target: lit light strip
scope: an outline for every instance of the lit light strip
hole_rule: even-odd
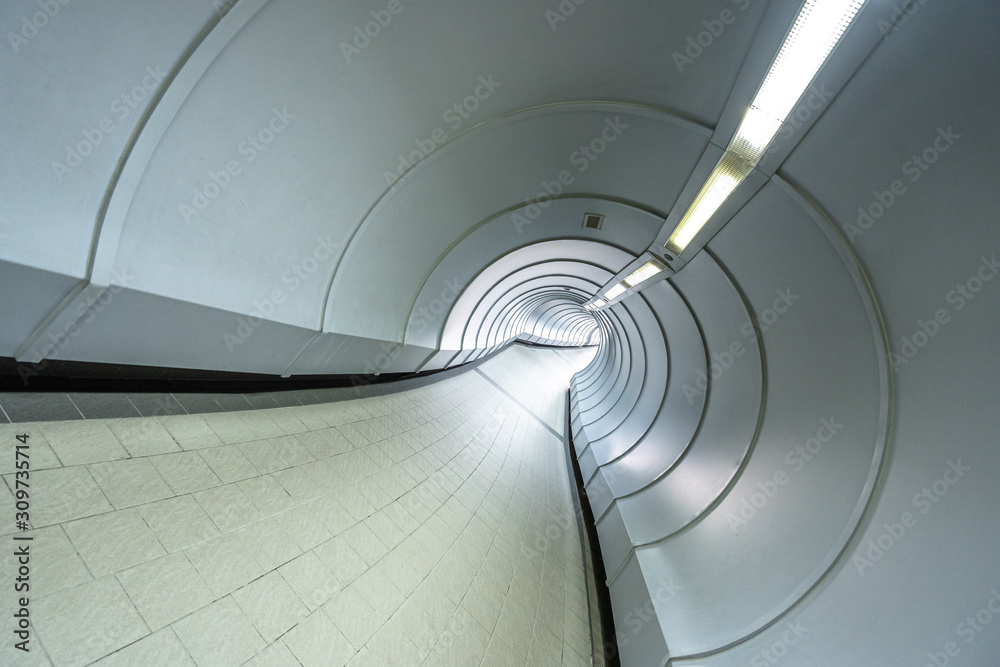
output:
[[[675,253],[681,253],[729,196],[757,164],[783,123],[843,35],[866,0],[806,0],[726,151],[665,245]]]
[[[623,283],[619,283],[608,289],[604,294],[603,298],[609,302],[619,296],[626,291],[627,287]]]
[[[656,259],[652,259],[626,277],[623,282],[627,287],[632,287],[656,275],[661,272],[667,267]]]

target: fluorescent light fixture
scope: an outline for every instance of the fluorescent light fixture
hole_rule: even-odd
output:
[[[723,156],[674,231],[665,246],[675,253],[681,253],[728,197],[757,164],[785,120],[808,87],[866,0],[806,0]]]
[[[749,164],[731,152],[727,151],[702,187],[691,206],[667,242],[666,247],[676,254],[680,254],[693,239],[732,192],[753,169],[753,165]]]
[[[609,302],[617,297],[626,291],[627,287],[623,283],[619,283],[606,291],[603,296]]]
[[[632,287],[652,277],[661,272],[665,269],[665,265],[654,258],[627,276],[623,281],[628,287]]]
[[[596,299],[592,305],[593,309],[598,309],[608,304],[605,300],[599,298],[597,299]]]

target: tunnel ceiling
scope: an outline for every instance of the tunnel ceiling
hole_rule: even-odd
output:
[[[1000,4],[984,0],[869,0],[759,164],[682,254],[667,257],[662,246],[721,157],[800,5],[798,0],[414,2],[335,3],[276,0],[69,3],[16,0],[0,8],[0,102],[6,113],[0,128],[0,357],[15,357],[30,373],[58,360],[293,375],[431,371],[481,359],[516,340],[545,345],[595,345],[593,362],[573,380],[569,408],[573,445],[594,516],[624,664],[726,665],[821,664],[939,664],[960,621],[996,595],[997,416],[998,150]],[[645,262],[651,252],[667,265],[661,276],[595,313],[582,306]],[[976,634],[960,648],[968,664],[996,664],[996,634]]]
[[[0,334],[0,354],[26,362],[60,359],[292,374],[429,370],[476,358],[520,335],[556,341],[562,329],[530,318],[529,290],[568,287],[584,301],[668,235],[730,136],[798,6],[798,2],[711,2],[594,4],[471,6],[393,2],[376,8],[282,1],[246,0],[236,3],[179,2],[165,8],[108,3],[86,9],[63,4],[55,15],[38,18],[24,2],[5,6],[5,23],[14,26],[3,54],[3,106],[13,111],[2,129],[1,291],[20,316]],[[921,51],[920,34],[888,42],[887,21],[900,20],[890,3],[874,0],[790,121],[769,154],[704,235],[671,269],[679,270],[782,164],[804,190],[838,213],[843,188],[865,192],[864,167],[830,171],[845,149],[860,166],[885,161],[885,150],[901,151],[910,129],[863,119],[866,95],[842,88],[858,72],[879,78],[894,74],[864,60],[873,49],[900,50],[903,61]],[[949,96],[906,106],[906,114],[932,141]],[[967,86],[941,65],[921,72],[948,91]],[[583,227],[586,214],[604,216],[599,230]],[[898,94],[920,96],[920,90],[903,84]],[[538,284],[510,278],[527,270]],[[462,319],[479,312],[475,332]],[[512,294],[494,289],[504,279]],[[842,138],[844,124],[857,130]]]
[[[470,301],[469,286],[500,300],[478,277],[484,272],[527,292],[540,286],[508,279],[525,271],[552,288],[570,287],[584,301],[651,244],[707,146],[767,5],[732,5],[639,3],[625,12],[597,4],[557,18],[536,6],[426,6],[404,1],[387,8],[247,0],[217,12],[206,2],[177,3],[168,10],[109,4],[84,10],[67,5],[31,38],[4,51],[4,102],[17,120],[4,126],[3,233],[4,293],[25,315],[0,338],[0,354],[32,362],[53,358],[291,374],[434,368],[466,360],[507,341],[488,330],[452,336],[454,303]],[[671,53],[705,17],[731,6],[740,19],[692,64],[676,67]],[[131,349],[113,332],[127,321],[129,329],[154,345]],[[560,338],[550,324],[548,334],[500,326],[504,334]],[[105,305],[92,323],[81,317],[99,297]],[[600,230],[582,227],[587,213],[605,216]],[[22,8],[10,5],[7,23],[16,24]],[[17,285],[31,285],[31,298],[14,294]],[[519,251],[543,243],[544,256]]]

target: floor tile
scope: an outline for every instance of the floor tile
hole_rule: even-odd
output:
[[[282,431],[285,435],[292,435],[307,431],[308,427],[304,424],[296,416],[293,411],[287,408],[268,409],[265,412],[271,419]]]
[[[171,394],[155,393],[143,393],[141,394],[128,394],[129,399],[143,417],[153,417],[188,414],[184,409]]]
[[[68,397],[87,420],[134,417],[142,416],[125,394],[117,393],[69,393]]]
[[[109,576],[75,587],[66,589],[33,602],[34,622],[42,643],[55,664],[61,667],[75,667],[85,665],[108,655],[148,634],[149,630],[116,579]]]
[[[373,607],[352,586],[336,593],[322,608],[356,649],[360,650],[384,623],[385,619],[377,613]]]
[[[375,635],[368,643],[368,648],[383,665],[420,665],[426,655],[411,641],[399,624],[390,619]]]
[[[347,667],[383,667],[379,661],[375,657],[367,648],[362,648],[355,656],[352,660],[347,663]]]
[[[203,459],[224,483],[228,483],[253,477],[259,474],[257,470],[237,446],[232,445],[205,449],[200,452]]]
[[[236,531],[237,535],[243,543],[250,554],[265,573],[273,570],[301,555],[302,551],[283,528],[278,520],[272,517],[264,520],[252,523]]]
[[[263,516],[271,516],[292,508],[296,504],[293,499],[272,475],[263,475],[239,482],[238,486],[247,496]]]
[[[301,667],[299,662],[282,640],[278,641],[270,645],[244,664],[243,667]]]
[[[229,484],[194,493],[195,498],[220,530],[225,533],[236,529],[262,518],[261,514],[237,484]]]
[[[82,420],[83,416],[65,393],[29,393],[9,392],[0,394],[0,407],[12,423],[27,422],[42,422],[72,420]]]
[[[279,573],[272,572],[233,592],[233,597],[266,642],[271,643],[308,615],[309,611]]]
[[[166,628],[147,636],[95,663],[93,667],[134,667],[138,666],[147,667],[196,667],[194,663],[172,629]]]
[[[325,565],[312,551],[305,553],[280,567],[278,571],[284,579],[311,611],[320,607],[328,601],[336,592],[339,588],[338,582]]]
[[[148,459],[143,458],[92,464],[88,467],[93,477],[115,508],[120,509],[151,502],[175,495]]]
[[[107,425],[132,457],[150,456],[180,451],[180,447],[157,419],[115,419],[107,420]]]
[[[35,490],[31,507],[31,521],[34,526],[39,527],[68,521],[105,512],[111,511],[112,507],[96,482],[84,466],[36,471],[31,474],[31,483]]]
[[[227,596],[175,623],[173,627],[177,635],[199,667],[236,667],[252,657],[264,648],[266,644],[233,598]]]
[[[128,454],[108,427],[103,421],[77,421],[75,422],[54,422],[43,425],[42,430],[48,442],[64,465],[68,466],[127,458]]]
[[[150,457],[150,460],[167,483],[177,495],[182,495],[221,485],[222,483],[197,452],[179,452],[171,454],[167,454]]]
[[[336,667],[344,665],[357,653],[352,645],[337,628],[331,619],[321,610],[317,610],[285,635],[284,642],[292,651],[303,667]]]
[[[219,530],[192,496],[187,495],[138,506],[138,510],[166,550],[171,553],[205,541],[219,535]]]
[[[245,411],[250,410],[252,406],[244,395],[235,393],[226,393],[222,394],[209,394],[205,396],[214,398],[215,402],[223,408],[227,412]]]
[[[289,465],[278,453],[271,443],[267,441],[255,441],[237,445],[250,462],[263,474],[271,473],[278,470],[289,467]]]
[[[92,579],[91,575],[61,526],[52,526],[36,530],[18,533],[19,537],[32,537],[29,548],[31,562],[30,589],[33,598],[40,598],[61,590],[85,583]],[[12,573],[17,572],[18,566],[15,548],[4,549],[0,558],[0,572]],[[18,545],[12,541],[7,544]]]
[[[187,450],[200,449],[222,445],[223,443],[208,425],[202,415],[197,414],[181,415],[160,417],[159,420],[182,449]]]
[[[250,410],[238,413],[240,418],[253,434],[255,440],[263,440],[284,435],[288,433],[271,419],[269,411],[262,410],[258,411],[254,410]]]
[[[246,442],[258,439],[246,425],[237,413],[217,413],[203,415],[204,421],[218,437],[222,443],[229,444]]]
[[[137,510],[132,508],[77,520],[64,525],[67,534],[92,574],[97,577],[116,572],[156,558],[166,553],[156,537],[146,524]]]
[[[173,398],[181,405],[187,414],[196,415],[224,412],[224,408],[216,402],[214,395],[194,393],[183,393],[179,392],[173,394]]]
[[[211,603],[215,596],[183,553],[175,553],[137,566],[118,573],[119,580],[149,627],[155,631]]]
[[[229,533],[191,547],[183,552],[198,571],[217,597],[226,595],[264,574],[263,570],[250,554],[244,545],[235,534]]]
[[[274,395],[269,393],[255,393],[253,394],[243,394],[244,399],[256,410],[259,409],[269,409],[281,407],[280,406]]]
[[[291,466],[298,466],[315,460],[315,457],[292,435],[287,435],[270,439],[269,441],[283,459]]]
[[[355,580],[354,585],[358,591],[381,616],[389,618],[395,613],[405,600],[404,596],[393,583],[373,570],[369,569]]]
[[[25,460],[24,455],[17,457],[15,446],[27,444],[27,448],[19,451],[25,452],[31,471],[62,467],[61,463],[44,436],[40,423],[20,423],[18,424],[0,424],[0,474],[15,472],[18,461]],[[17,436],[27,435],[26,442],[17,441]]]
[[[317,547],[314,551],[323,561],[338,580],[341,586],[347,586],[368,569],[368,565],[364,560],[352,547],[349,540],[344,535],[340,535]]]
[[[332,534],[317,516],[316,501],[311,501],[284,512],[277,517],[285,529],[303,551],[308,551],[331,538]]]
[[[321,495],[322,491],[313,479],[299,467],[295,467],[278,471],[272,474],[285,490],[294,500],[297,505],[314,499]]]

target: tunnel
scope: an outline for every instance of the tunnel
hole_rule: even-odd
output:
[[[1000,412],[997,408],[1000,332],[1000,126],[997,122],[1000,6],[984,0],[509,0],[501,3],[401,0],[177,0],[173,2],[10,0],[0,10],[5,45],[0,48],[0,414],[4,665],[85,666],[535,665],[985,667],[1000,664]]]

